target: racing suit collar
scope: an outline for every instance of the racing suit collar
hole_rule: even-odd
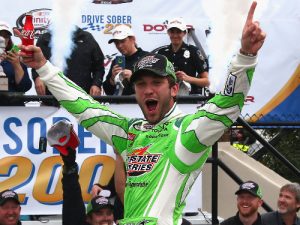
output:
[[[156,124],[156,125],[164,123],[172,119],[173,119],[177,118],[183,115],[183,113],[179,108],[175,102],[173,106],[167,114],[166,112],[166,114],[162,120]]]

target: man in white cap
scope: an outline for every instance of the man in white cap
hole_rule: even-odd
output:
[[[186,44],[183,40],[186,34],[187,30],[186,24],[182,18],[175,18],[170,20],[167,26],[167,32],[170,38],[171,44],[168,46],[161,48],[158,53],[166,56],[168,60],[172,62],[175,69],[177,78],[179,81],[180,86],[179,95],[198,94],[203,93],[202,89],[209,86],[208,73],[208,66],[207,62],[204,57],[201,53],[199,49],[195,46]]]
[[[129,80],[131,76],[134,63],[140,58],[148,53],[137,46],[136,39],[134,34],[132,30],[128,25],[123,24],[118,26],[114,29],[112,35],[114,36],[108,42],[109,44],[114,43],[119,52],[125,57],[125,64],[124,68],[123,68],[117,64],[116,59],[112,63],[109,72],[106,77],[106,79],[103,85],[104,90],[107,95],[130,95],[134,94],[134,91],[130,84]],[[122,91],[117,90],[117,81],[122,82]]]

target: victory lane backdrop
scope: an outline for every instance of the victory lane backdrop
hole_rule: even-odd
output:
[[[0,188],[12,188],[20,194],[22,205],[22,214],[61,214],[61,160],[58,152],[48,146],[45,154],[38,151],[39,137],[44,136],[53,123],[62,118],[68,118],[74,125],[75,131],[79,136],[81,144],[77,150],[77,160],[80,167],[81,183],[84,200],[88,201],[90,197],[88,192],[92,184],[98,181],[102,184],[107,183],[114,171],[114,154],[110,147],[77,124],[75,120],[65,110],[49,107],[32,108],[28,107],[1,107],[0,150]],[[261,25],[267,33],[266,42],[259,55],[259,63],[256,69],[252,87],[246,99],[242,115],[261,113],[265,115],[276,113],[281,121],[285,121],[284,115],[299,115],[297,105],[300,93],[299,89],[300,35],[300,22],[298,18],[300,7],[300,1],[292,0],[285,4],[283,0],[279,0],[276,5],[271,5],[272,1],[260,20]],[[105,66],[108,71],[112,59],[119,54],[114,45],[107,43],[115,26],[122,23],[127,24],[133,28],[139,46],[148,51],[170,43],[166,30],[166,24],[170,18],[183,17],[189,26],[194,26],[198,38],[208,55],[212,54],[206,46],[206,31],[213,29],[200,1],[196,3],[192,0],[181,1],[177,0],[171,1],[154,0],[150,1],[134,0],[125,2],[121,0],[116,4],[107,4],[111,1],[97,1],[87,0],[77,19],[79,27],[92,33],[99,44],[105,55]],[[35,0],[27,1],[13,0],[1,2],[1,20],[8,22],[13,27],[20,30],[24,24],[25,13],[32,12],[34,17],[35,34],[36,38],[46,31],[51,21],[52,0],[41,1]],[[193,206],[193,209],[201,208],[201,184],[194,186],[191,194],[195,196],[191,201],[188,200],[186,210]],[[137,105],[133,111],[131,105],[111,105],[118,112],[127,113],[131,117],[141,115]],[[182,109],[191,112],[195,111],[195,106],[188,107],[184,106]],[[17,45],[21,41],[14,36],[14,41]],[[35,94],[34,87],[27,94]],[[193,44],[190,38],[186,42]],[[220,37],[221,42],[225,37]],[[201,179],[196,179],[201,183]]]

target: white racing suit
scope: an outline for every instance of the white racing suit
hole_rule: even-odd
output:
[[[222,135],[225,129],[229,128],[240,114],[249,89],[256,63],[256,57],[250,57],[237,54],[231,63],[224,89],[213,98],[209,100],[207,104],[200,108],[193,114],[184,115],[175,105],[158,124],[152,125],[143,119],[132,119],[113,112],[93,99],[80,88],[62,74],[59,69],[47,62],[38,72],[41,78],[62,106],[78,119],[78,123],[113,147],[121,154],[126,164],[127,172],[127,177],[125,195],[125,219],[120,223],[133,225],[142,224],[152,225],[156,224],[163,225],[181,225],[181,216],[187,194],[208,157],[211,151],[211,147]]]

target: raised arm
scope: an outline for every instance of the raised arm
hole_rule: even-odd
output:
[[[262,31],[262,30],[259,25],[259,21],[253,21],[253,18],[255,10],[257,3],[258,2],[254,1],[251,6],[243,29],[241,43],[241,47],[240,51],[241,53],[246,55],[255,56],[259,50],[262,46],[266,37],[266,33]]]
[[[23,50],[28,50],[33,51],[33,55],[29,56],[23,53],[20,53],[25,64],[30,67],[36,69],[39,75],[50,91],[64,108],[74,116],[78,121],[80,125],[81,125],[108,144],[113,146],[120,151],[124,150],[126,148],[127,134],[129,120],[125,117],[113,112],[90,96],[83,90],[73,82],[63,75],[59,68],[53,66],[50,62],[46,60],[42,53],[41,49],[35,46],[19,46]]]
[[[225,129],[229,128],[236,120],[240,114],[244,104],[244,100],[250,88],[251,83],[254,71],[257,61],[256,55],[258,51],[262,46],[266,35],[259,26],[258,22],[253,22],[253,16],[256,5],[254,1],[248,13],[248,16],[243,31],[240,52],[234,58],[229,69],[226,83],[223,90],[210,100],[208,102],[204,107],[200,108],[196,114],[187,116],[183,121],[180,128],[179,137],[177,137],[176,146],[175,157],[180,160],[192,170],[203,165],[210,152],[210,146],[214,144],[223,134]]]

